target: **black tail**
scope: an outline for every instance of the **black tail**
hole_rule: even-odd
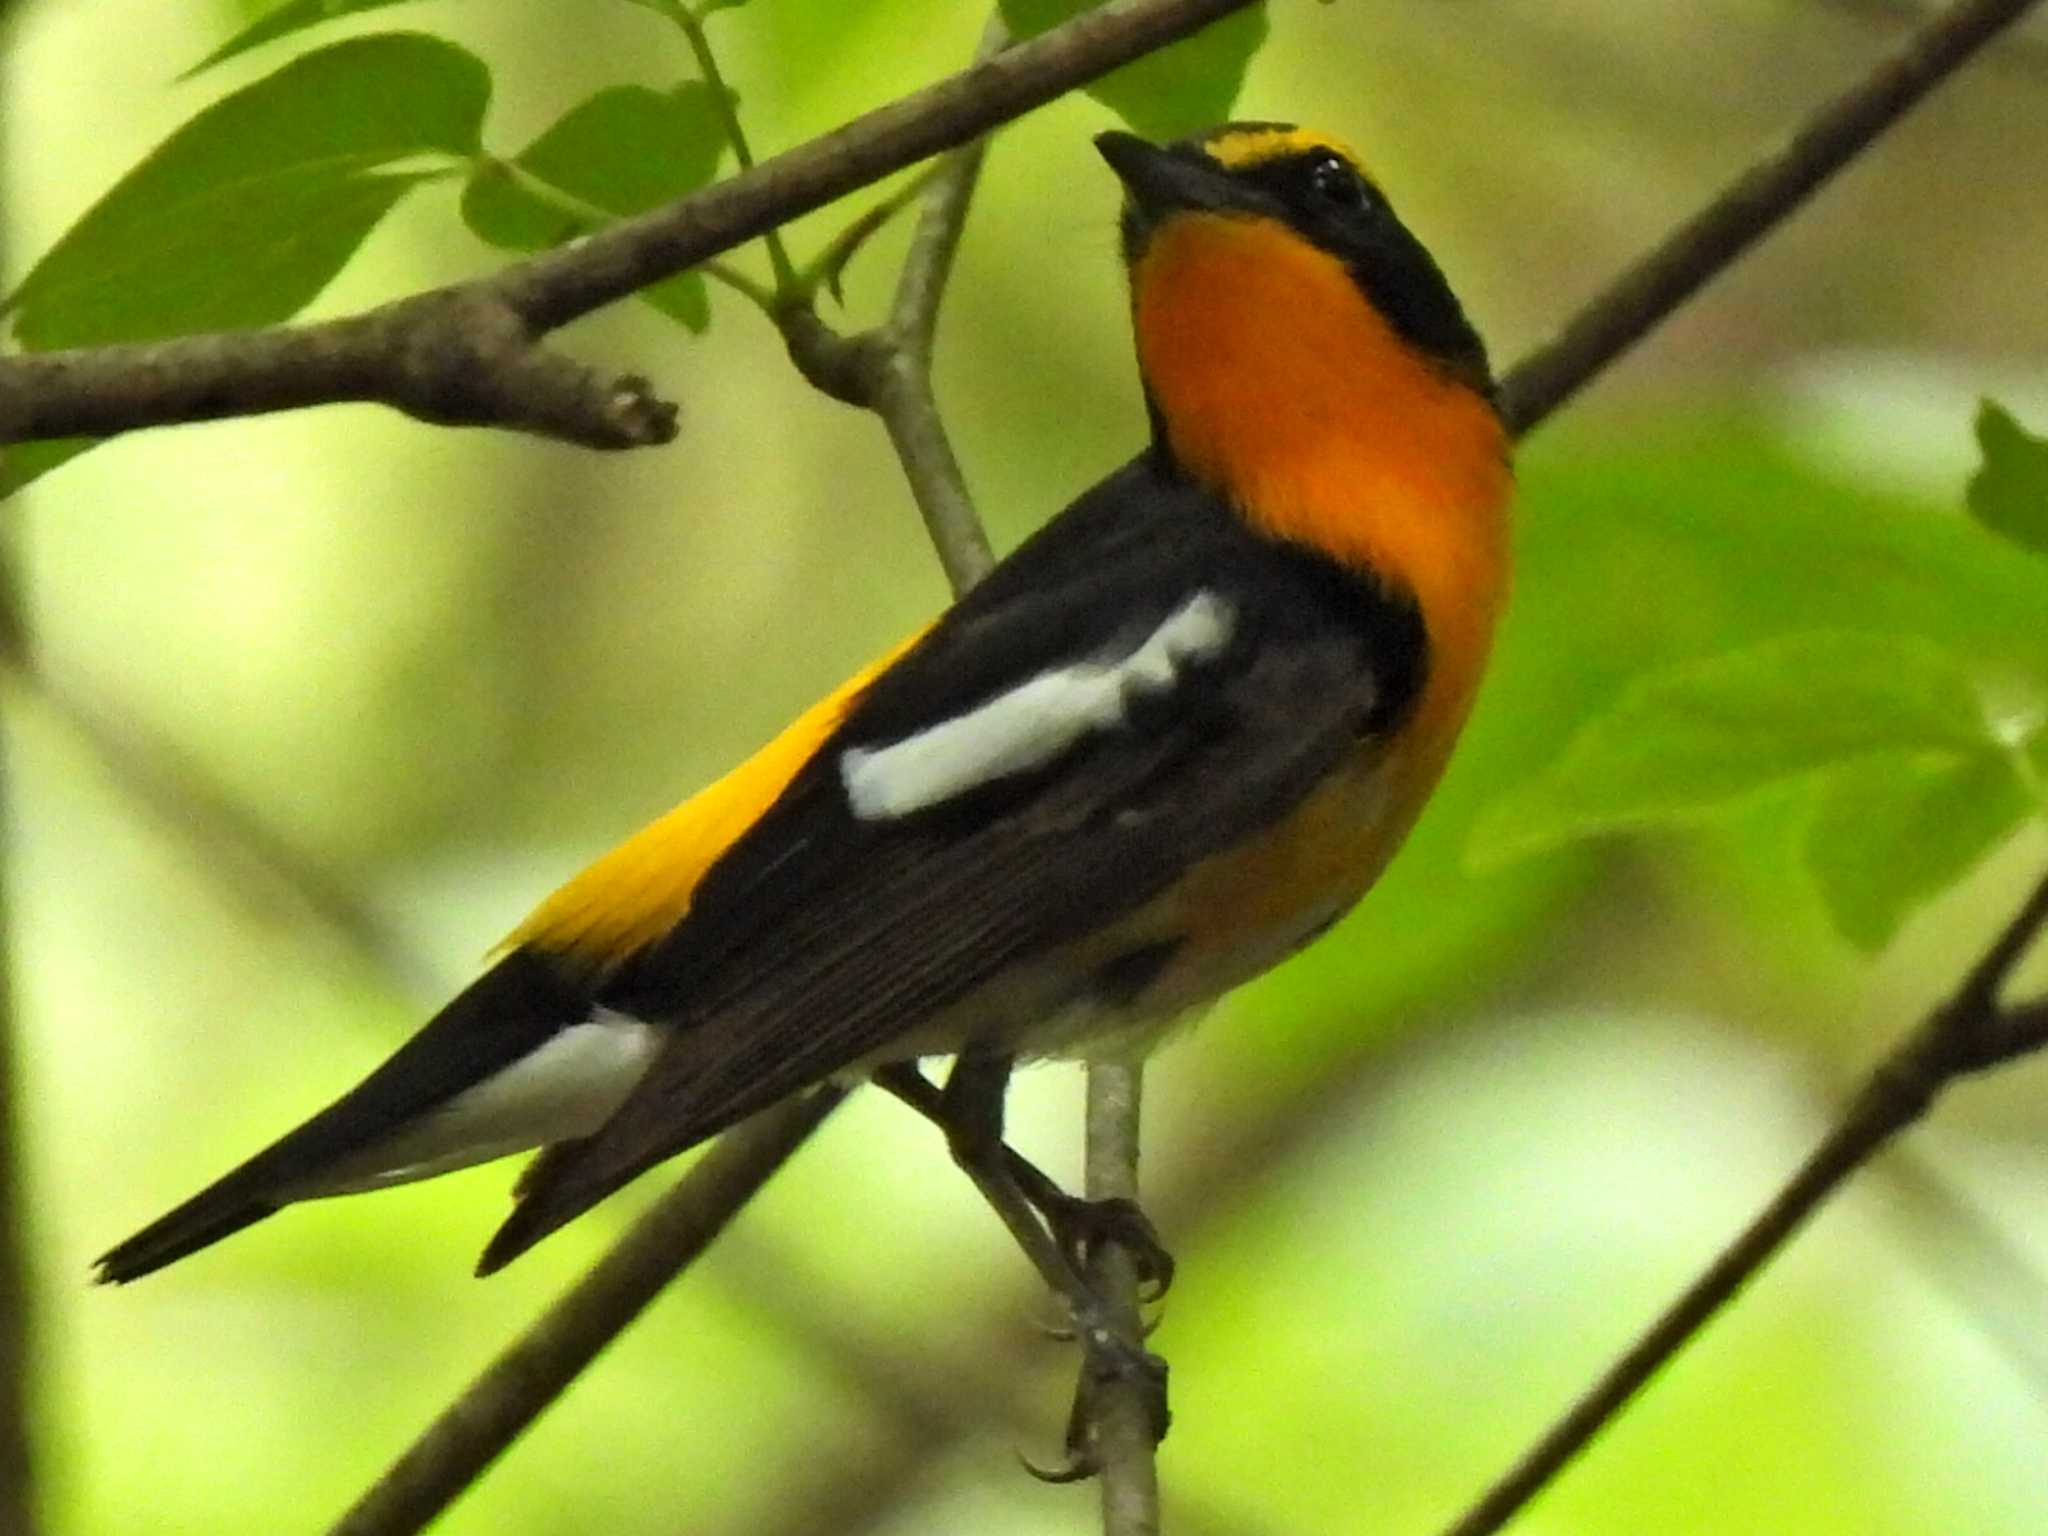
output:
[[[230,1180],[224,1180],[191,1199],[95,1260],[95,1283],[126,1284],[204,1248],[274,1213],[280,1207],[229,1189]]]
[[[539,1046],[566,1022],[585,1016],[589,1003],[542,955],[516,950],[503,957],[353,1090],[221,1179],[99,1258],[95,1278],[102,1283],[127,1283],[193,1253],[269,1215],[303,1194],[333,1162],[369,1146]]]

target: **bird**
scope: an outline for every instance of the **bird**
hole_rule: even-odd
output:
[[[786,1098],[871,1074],[948,1125],[958,1153],[992,1149],[1048,1224],[1086,1210],[1000,1145],[1002,1089],[1016,1060],[1129,1053],[1319,937],[1372,886],[1422,810],[1471,711],[1509,590],[1513,473],[1486,350],[1439,267],[1344,142],[1291,123],[1231,122],[1163,146],[1117,130],[1094,141],[1124,190],[1118,229],[1149,437],[1137,455],[1072,501],[936,620],[814,704],[752,756],[542,900],[469,984],[358,1086],[96,1261],[100,1282],[132,1282],[302,1200],[377,1189],[537,1148],[477,1272],[495,1271],[641,1173]],[[924,1093],[921,1059],[955,1056],[945,1088]]]

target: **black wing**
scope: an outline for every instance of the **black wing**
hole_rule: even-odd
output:
[[[639,1172],[749,1114],[878,1052],[1006,970],[1095,932],[1159,895],[1193,864],[1281,818],[1366,738],[1391,728],[1419,688],[1425,656],[1413,605],[1339,573],[1325,561],[1253,535],[1226,506],[1140,461],[1091,493],[1012,557],[870,690],[776,804],[708,874],[684,924],[610,978],[600,1000],[622,1011],[675,1022],[677,1036],[611,1121],[586,1142],[553,1149],[483,1260],[493,1269]],[[1156,699],[1135,700],[1121,726],[1087,736],[1053,762],[898,818],[863,821],[850,811],[838,765],[846,747],[901,739],[1034,675],[1148,633],[1199,590],[1224,598],[1234,618],[1229,645]]]

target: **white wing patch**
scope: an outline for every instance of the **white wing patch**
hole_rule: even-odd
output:
[[[1125,722],[1128,692],[1161,693],[1175,685],[1182,667],[1216,657],[1229,643],[1236,617],[1229,601],[1204,589],[1179,606],[1132,654],[1116,662],[1085,662],[1045,671],[967,711],[886,746],[849,748],[841,755],[841,775],[853,813],[862,820],[896,819],[933,806],[988,783],[1046,766],[1091,732],[1109,730]]]
[[[663,1043],[663,1031],[626,1015],[600,1010],[589,1020],[563,1029],[527,1055],[399,1129],[332,1165],[289,1193],[293,1199],[360,1192],[437,1175],[552,1142],[588,1135],[598,1129],[624,1101]]]

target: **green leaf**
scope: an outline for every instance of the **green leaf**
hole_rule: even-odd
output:
[[[1867,952],[1884,948],[1913,910],[1954,884],[2020,824],[2035,806],[2005,753],[1987,750],[1966,757],[1890,755],[1847,766],[1829,777],[1807,839],[1806,858],[1832,919],[1845,938]]]
[[[444,172],[401,164],[425,154],[474,158],[491,84],[485,65],[454,45],[423,35],[394,34],[346,41],[303,57],[212,105],[185,124],[102,197],[36,264],[11,299],[15,338],[29,350],[90,346],[268,324],[287,319],[319,294],[393,205],[411,188]],[[12,487],[26,482],[19,465],[37,461],[33,455],[13,460],[5,477]]]
[[[1136,132],[1163,143],[1229,119],[1251,58],[1265,40],[1269,28],[1263,3],[1227,16],[1181,42],[1137,60],[1086,86],[1087,92],[1119,115]],[[1019,38],[1031,37],[1098,5],[1101,0],[1000,0],[1005,25]]]
[[[574,107],[506,165],[485,162],[472,176],[462,198],[462,214],[476,235],[501,248],[528,251],[553,247],[618,218],[647,211],[710,182],[724,147],[723,127],[709,86],[693,80],[665,93],[635,85],[606,88]],[[703,330],[710,317],[702,277],[686,272],[644,291],[641,297],[694,330]]]
[[[1944,651],[1918,639],[1850,632],[1803,633],[1648,674],[1625,689],[1612,708],[1581,729],[1553,764],[1491,808],[1475,834],[1471,852],[1481,862],[1509,858],[1610,831],[1695,819],[1822,771],[1880,754],[1937,753],[1956,757],[1980,754],[1992,737],[1968,673]]]
[[[1984,460],[1967,487],[1967,503],[1972,514],[1982,526],[2030,550],[2048,556],[2048,439],[2028,433],[2009,412],[1987,399],[1981,403],[1974,429]]]
[[[408,189],[437,172],[382,169],[423,153],[474,156],[490,86],[488,71],[473,55],[435,38],[397,34],[348,41],[306,56],[206,109],[170,137],[93,206],[32,269],[14,297],[16,337],[36,350],[151,339],[200,330],[267,324],[287,318],[319,293],[381,217]]]
[[[186,71],[179,79],[189,79],[231,57],[279,38],[346,16],[381,8],[405,0],[286,0],[235,35],[227,42]]]

